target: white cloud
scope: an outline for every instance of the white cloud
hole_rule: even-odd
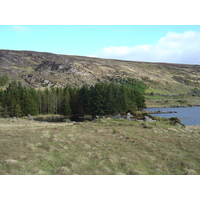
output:
[[[141,45],[129,47],[130,46],[112,46],[106,47],[98,52],[94,55],[95,57],[108,58],[127,60],[137,61],[158,62],[178,63],[189,64],[200,64],[200,32],[188,31],[184,33],[180,33],[170,32],[165,36],[159,39],[156,44],[148,45]]]

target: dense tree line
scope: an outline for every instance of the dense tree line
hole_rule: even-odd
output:
[[[98,83],[93,86],[84,85],[80,88],[74,88],[70,86],[63,88],[52,88],[43,90],[35,90],[37,89],[23,87],[20,83],[16,82],[12,82],[5,90],[0,90],[0,115],[5,117],[6,116],[13,116],[20,117],[20,116],[44,114],[60,114],[68,116],[77,114],[86,115],[105,115],[114,114],[120,112],[125,112],[128,110],[139,110],[145,108],[145,101],[141,89],[137,84],[135,87],[127,87],[122,84],[117,84],[113,82],[107,83]]]

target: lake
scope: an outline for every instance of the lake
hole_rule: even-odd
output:
[[[164,111],[166,112],[173,111],[178,113],[167,113],[151,114],[152,116],[165,117],[165,118],[178,117],[181,121],[184,124],[190,126],[196,125],[200,125],[200,107],[197,106],[193,107],[177,107],[159,108],[148,108],[145,110],[150,111]]]

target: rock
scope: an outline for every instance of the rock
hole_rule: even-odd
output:
[[[33,117],[29,114],[27,114],[27,118],[28,116],[30,120],[33,120]]]
[[[191,169],[187,169],[186,173],[184,174],[187,175],[198,175],[198,174],[195,170]]]
[[[14,165],[18,164],[18,161],[17,160],[9,159],[4,161],[6,164]]]
[[[182,125],[178,123],[176,123],[175,126],[182,127]]]
[[[45,84],[49,84],[52,83],[48,80],[43,80],[43,83]]]
[[[132,120],[133,117],[134,116],[129,113],[127,113],[126,119],[128,120]]]
[[[154,120],[147,116],[144,116],[144,121],[147,122],[155,122],[157,120]]]
[[[124,119],[124,116],[119,113],[120,114],[118,114],[114,116],[111,117],[114,119]]]
[[[150,95],[156,95],[156,93],[155,92],[151,92]]]

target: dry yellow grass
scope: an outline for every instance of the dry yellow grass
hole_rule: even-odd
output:
[[[95,123],[43,123],[21,119],[0,119],[0,174],[35,174],[39,175],[52,174],[68,175],[71,174],[108,174],[127,175],[152,174],[200,174],[200,151],[199,147],[200,143],[200,135],[199,126],[182,128],[168,125],[164,122],[148,123],[144,126],[143,122],[134,122],[119,120],[104,119]]]

